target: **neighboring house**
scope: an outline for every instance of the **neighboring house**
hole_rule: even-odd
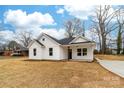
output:
[[[43,33],[36,39],[38,40],[35,40],[31,41],[31,42],[28,47],[29,49],[29,59],[44,60],[60,60],[71,59],[76,60],[89,61],[93,61],[94,57],[94,54],[93,54],[95,47],[95,42],[91,41],[86,38],[82,36],[73,37],[69,38],[65,38],[60,40],[56,39],[51,36],[48,35],[44,33]]]
[[[110,54],[117,54],[117,40],[116,39],[113,39],[109,40],[109,42],[107,46],[108,49],[109,47],[109,51],[112,53]],[[120,52],[121,54],[123,51],[123,45],[124,43],[122,38],[121,48],[122,48]]]
[[[28,56],[28,48],[26,48],[22,46],[19,47],[19,48],[12,51],[11,56]]]
[[[18,43],[14,41],[10,41],[12,42],[9,42],[9,44],[5,45],[4,46],[0,48],[0,55],[5,56],[28,56],[28,48],[23,47],[23,46]]]

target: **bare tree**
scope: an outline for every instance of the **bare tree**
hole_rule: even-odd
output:
[[[84,22],[79,19],[75,18],[74,19],[68,20],[65,22],[64,27],[65,25],[66,35],[69,37],[73,37],[74,35],[78,35],[82,34],[84,37],[84,30],[85,30],[84,26]]]
[[[0,43],[5,42],[5,39],[3,34],[2,31],[5,30],[3,25],[1,21],[0,24]]]
[[[31,41],[32,39],[32,35],[31,31],[21,31],[17,33],[16,34],[15,38],[25,47],[27,47]]]
[[[99,37],[100,45],[101,49],[100,49],[103,55],[105,53],[106,49],[106,41],[107,35],[113,31],[115,31],[118,27],[117,23],[113,21],[116,16],[115,14],[116,14],[118,10],[112,11],[114,12],[111,11],[112,7],[109,5],[101,6],[101,5],[95,8],[95,15],[93,16],[93,20],[92,21],[94,25],[93,26],[94,29],[96,29],[96,33],[97,33]]]
[[[95,26],[95,24],[92,26],[91,26],[90,30],[92,34],[91,38],[92,37],[94,37],[98,38],[94,41],[96,42],[98,47],[99,47],[99,52],[101,52],[101,44],[102,46],[101,41],[101,34],[97,26]],[[91,39],[94,40],[93,38]]]
[[[117,16],[118,30],[117,43],[117,54],[120,54],[120,52],[122,48],[122,42],[123,44],[122,40],[122,36],[124,31],[123,32],[124,26],[124,9],[120,7],[120,9],[116,15]]]

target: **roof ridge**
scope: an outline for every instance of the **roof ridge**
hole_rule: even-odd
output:
[[[56,41],[58,43],[62,45],[69,44],[72,40],[76,38],[77,37],[68,37],[61,39],[60,40],[53,37],[52,36],[45,33],[42,34],[44,34]]]
[[[45,33],[42,34],[44,34],[55,41],[56,42],[60,44],[61,44],[57,38],[52,37],[52,36]]]
[[[42,46],[44,46],[39,40],[35,39],[34,40]]]

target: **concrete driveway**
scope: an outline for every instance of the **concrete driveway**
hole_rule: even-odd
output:
[[[108,70],[118,75],[123,78],[124,78],[124,61],[120,61],[116,60],[118,61],[108,60],[101,60],[97,58],[96,59],[99,63],[99,64]]]

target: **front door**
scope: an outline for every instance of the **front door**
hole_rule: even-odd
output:
[[[72,49],[68,49],[68,59],[72,59]]]

